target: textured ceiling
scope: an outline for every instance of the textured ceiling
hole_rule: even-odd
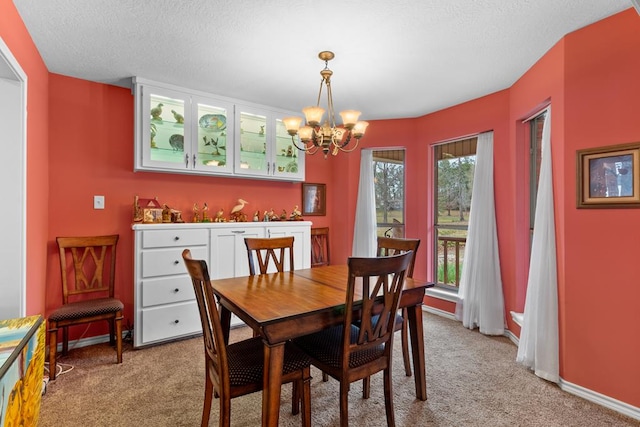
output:
[[[50,72],[127,87],[134,76],[295,111],[316,102],[321,70],[325,64],[316,57],[319,51],[330,50],[337,55],[328,65],[334,72],[332,83],[336,110],[355,109],[363,111],[362,119],[381,119],[419,116],[509,87],[548,50],[566,34],[630,7],[630,0],[328,0],[321,1],[303,0],[257,1],[253,0],[136,0],[13,0]]]

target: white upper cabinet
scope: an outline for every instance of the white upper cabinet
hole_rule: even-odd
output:
[[[304,180],[304,153],[296,149],[282,122],[282,118],[291,115],[291,113],[283,113],[242,105],[236,105],[235,116],[236,130],[235,159],[235,174],[269,177],[270,179],[297,180]]]
[[[282,118],[292,114],[262,106],[238,102],[232,99],[198,92],[137,78],[134,80],[135,100],[135,170],[210,175],[238,176],[277,180],[304,181],[304,153],[296,149],[282,122]]]

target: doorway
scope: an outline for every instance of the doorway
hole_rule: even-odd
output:
[[[0,188],[0,199],[5,207],[0,228],[3,238],[3,243],[0,247],[0,320],[26,316],[26,310],[26,108],[27,79],[26,75],[2,39],[0,37],[0,122],[2,154],[0,158],[0,180],[5,183]]]

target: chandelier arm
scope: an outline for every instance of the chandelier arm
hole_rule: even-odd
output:
[[[331,128],[336,128],[335,117],[335,113],[333,103],[331,86],[330,81],[326,81],[327,91],[327,96],[328,112],[328,116]]]
[[[341,146],[337,146],[338,149],[343,152],[348,153],[352,152],[353,151],[357,148],[359,143],[359,139],[356,139],[356,143],[355,144],[352,148],[348,149],[342,148],[347,144],[345,144]]]
[[[297,139],[293,136],[291,136],[293,145],[298,149],[298,150],[306,152],[310,152],[310,148],[311,149],[314,147],[312,146],[310,147],[306,144],[304,144],[304,147],[300,147],[296,142],[295,139]],[[314,154],[312,153],[311,153],[309,154]]]

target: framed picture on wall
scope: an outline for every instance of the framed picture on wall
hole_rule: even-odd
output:
[[[640,207],[640,142],[638,143],[586,149],[577,151],[577,208],[611,208]]]
[[[313,215],[322,216],[326,215],[326,185],[324,184],[302,183],[302,215],[305,216]]]

